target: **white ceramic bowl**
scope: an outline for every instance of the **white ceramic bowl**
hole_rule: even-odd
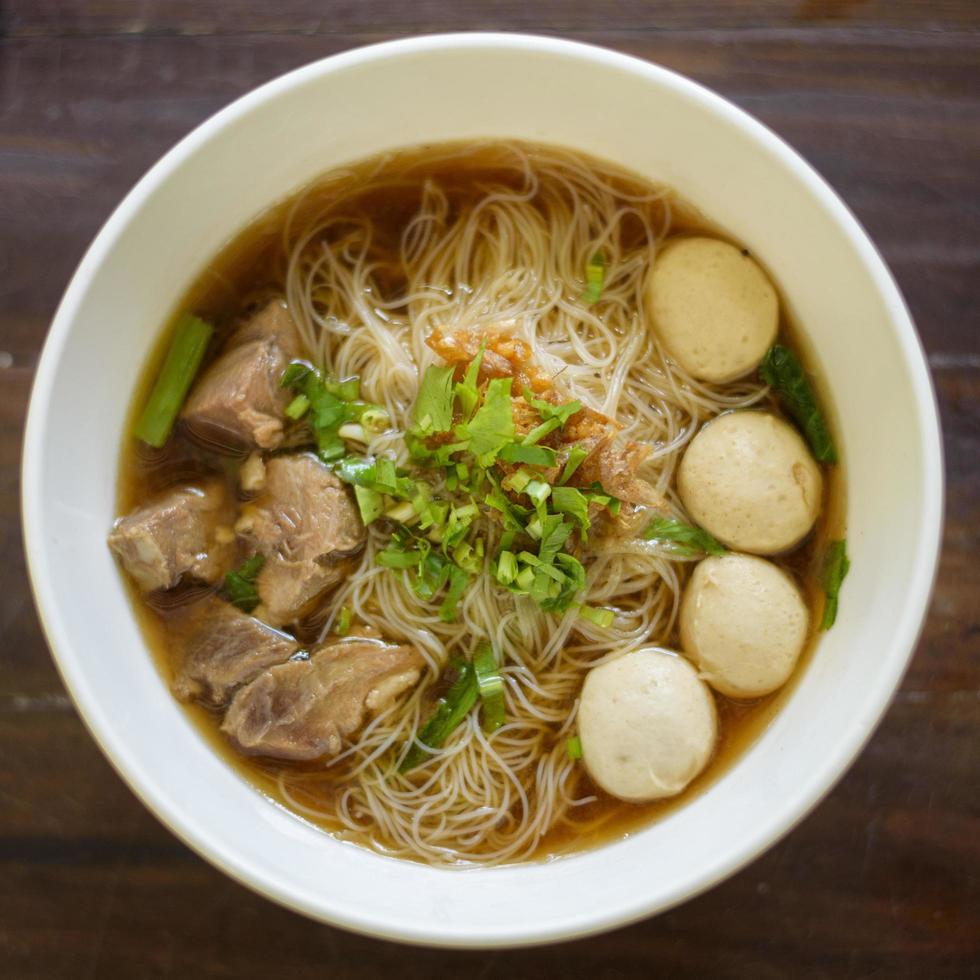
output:
[[[419,943],[466,946],[515,945],[589,934],[663,910],[728,876],[781,836],[823,796],[858,753],[890,700],[913,649],[931,590],[941,526],[941,446],[930,379],[910,317],[883,262],[851,214],[815,172],[767,129],[719,97],[667,70],[611,52],[554,39],[472,34],[419,38],[363,48],[310,65],[259,88],[207,121],[166,155],[129,194],[94,241],[66,292],[41,357],[28,420],[23,473],[23,514],[31,576],[44,627],[64,679],[93,736],[133,790],[186,843],[239,881],[307,915],[361,932]],[[104,539],[113,516],[119,448],[134,382],[173,303],[217,250],[263,208],[325,171],[390,147],[486,135],[516,137],[580,148],[670,184],[746,243],[771,269],[805,326],[834,395],[847,466],[849,546],[852,562],[839,617],[780,715],[741,760],[694,802],[620,843],[551,863],[459,872],[392,860],[337,842],[263,799],[217,758],[165,688],[146,649]]]

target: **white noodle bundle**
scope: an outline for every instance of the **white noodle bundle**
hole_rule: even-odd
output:
[[[407,426],[421,371],[436,358],[424,342],[432,331],[507,325],[531,344],[544,368],[556,374],[563,393],[619,420],[626,436],[654,447],[642,473],[681,512],[671,489],[680,452],[702,422],[723,410],[750,405],[765,392],[755,381],[711,387],[695,381],[666,359],[646,323],[641,295],[644,276],[672,222],[669,194],[604,165],[558,149],[495,142],[384,157],[370,173],[337,174],[315,186],[295,203],[284,232],[286,297],[312,358],[338,376],[360,375],[364,398],[385,405],[397,431],[379,435],[367,449],[408,461],[401,433]],[[374,564],[387,536],[375,524],[357,570],[331,598],[333,611],[348,605],[358,621],[420,649],[430,668],[413,694],[371,722],[352,746],[320,772],[279,771],[279,790],[289,805],[345,836],[393,855],[440,863],[511,861],[535,855],[548,831],[572,823],[584,830],[598,818],[582,805],[595,801],[566,752],[584,672],[602,659],[645,644],[667,643],[673,633],[685,563],[644,540],[606,539],[601,553],[587,560],[587,603],[616,609],[615,623],[605,630],[575,616],[543,613],[531,600],[509,594],[484,574],[466,592],[454,624],[440,621],[436,605],[420,601],[397,574]],[[500,653],[506,688],[507,724],[487,738],[473,712],[432,762],[399,776],[392,761],[425,721],[430,689],[453,654],[467,652],[482,638],[491,638]],[[415,196],[416,210],[403,224],[399,242],[379,241],[371,210],[385,189]],[[582,301],[586,265],[598,251],[606,261],[601,300],[590,307]],[[489,520],[483,529],[491,556],[499,532]]]

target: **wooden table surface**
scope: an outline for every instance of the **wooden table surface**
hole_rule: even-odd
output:
[[[0,861],[0,977],[170,977],[575,977],[927,978],[980,976],[980,611],[978,605],[980,450],[980,5],[976,0],[458,0],[131,0],[0,0]],[[665,915],[599,938],[531,951],[467,953],[406,949],[315,924],[248,893],[188,851],[135,799],[96,749],[62,688],[42,636],[26,582],[17,504],[21,434],[33,371],[54,307],[85,247],[117,202],[149,165],[200,121],[252,87],[296,66],[339,51],[396,36],[460,29],[524,30],[583,39],[655,61],[702,81],[760,118],[807,157],[841,194],[880,246],[910,304],[932,367],[943,419],[948,481],[944,550],[936,592],[920,645],[894,705],[858,762],[824,802],[786,839],[725,884]]]

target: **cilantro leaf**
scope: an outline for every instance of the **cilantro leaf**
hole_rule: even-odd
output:
[[[443,366],[430,365],[423,376],[413,408],[414,425],[416,433],[425,435],[447,431],[451,428],[453,413],[453,381],[454,369],[451,365]]]
[[[712,555],[722,555],[727,553],[726,549],[707,531],[670,518],[655,518],[642,534],[646,540],[661,540],[669,543],[676,554],[688,557],[700,551]]]
[[[573,531],[573,525],[564,521],[561,515],[554,515],[550,514],[542,519],[542,531],[538,554],[539,560],[550,565],[564,546]]]
[[[244,562],[237,570],[233,570],[226,573],[224,584],[224,592],[231,603],[246,613],[250,613],[259,603],[260,599],[255,584],[258,575],[265,562],[265,557],[260,554],[256,554]]]
[[[533,445],[524,445],[520,443],[510,443],[502,448],[498,456],[501,461],[512,463],[521,463],[549,468],[554,466],[556,462],[556,451],[550,448]]]
[[[581,402],[577,400],[559,405],[555,405],[547,401],[536,398],[531,390],[525,386],[522,393],[524,400],[535,410],[542,419],[542,423],[533,429],[524,437],[523,442],[525,446],[533,445],[552,432],[564,426],[570,417],[580,411],[582,407]]]
[[[457,432],[460,436],[469,440],[469,450],[478,460],[481,466],[489,466],[503,447],[514,440],[514,425],[511,398],[511,378],[495,378],[489,382],[482,404],[469,422],[457,427]]]
[[[534,408],[540,417],[546,422],[556,418],[559,422],[560,426],[564,426],[571,416],[582,410],[582,405],[580,401],[576,400],[556,405],[543,399],[536,398],[531,389],[525,386],[522,391],[523,397],[527,404]]]

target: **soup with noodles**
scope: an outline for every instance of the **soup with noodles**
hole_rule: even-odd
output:
[[[575,152],[529,144],[489,141],[397,151],[325,176],[261,217],[218,256],[184,297],[134,398],[132,426],[122,453],[118,517],[108,542],[129,579],[145,633],[171,686],[215,744],[262,791],[335,835],[392,855],[440,864],[501,863],[559,854],[629,831],[710,784],[768,722],[820,631],[831,626],[846,569],[837,449],[801,344],[774,285],[758,262],[667,189]]]

